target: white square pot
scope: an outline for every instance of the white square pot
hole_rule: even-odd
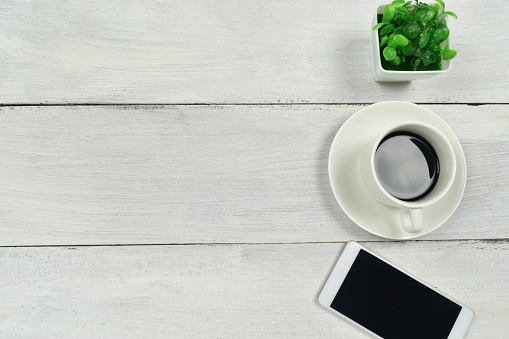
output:
[[[386,70],[382,68],[379,49],[380,44],[378,30],[372,30],[372,58],[373,70],[372,75],[374,80],[378,82],[402,82],[423,79],[433,77],[448,72],[452,66],[451,60],[442,60],[442,70],[430,71],[398,71]],[[375,26],[378,22],[377,15],[383,13],[385,5],[380,5],[376,10],[371,27]],[[449,42],[449,36],[441,45],[442,47]]]

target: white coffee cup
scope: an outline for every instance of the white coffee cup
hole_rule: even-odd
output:
[[[391,126],[386,129],[379,135],[374,137],[372,141],[367,143],[364,150],[362,150],[360,168],[362,180],[369,193],[377,200],[385,204],[399,209],[401,223],[400,227],[407,233],[417,233],[422,231],[424,223],[423,217],[422,208],[435,203],[442,199],[452,186],[456,173],[456,159],[453,148],[446,136],[436,128],[431,125],[417,121],[406,121]],[[378,177],[375,165],[375,157],[378,147],[387,136],[395,133],[411,133],[416,134],[425,139],[433,148],[438,158],[439,168],[438,178],[433,188],[421,198],[414,201],[401,200],[388,192],[384,187]]]

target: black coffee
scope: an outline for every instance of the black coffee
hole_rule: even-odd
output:
[[[419,135],[409,132],[399,132],[390,134],[383,139],[377,149],[375,156],[375,169],[379,180],[384,188],[392,195],[400,200],[409,201],[414,201],[422,198],[428,194],[434,187],[438,179],[439,173],[439,162],[438,157],[435,151],[428,141]]]

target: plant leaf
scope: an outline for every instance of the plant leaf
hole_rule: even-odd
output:
[[[416,45],[412,43],[411,43],[406,46],[402,48],[402,52],[404,56],[412,56],[416,54],[414,53],[418,50]]]
[[[428,51],[426,51],[423,55],[423,62],[425,66],[427,66],[432,63],[436,61],[436,57],[435,53]]]
[[[430,43],[432,42],[428,43],[427,47],[426,48],[431,51],[435,52],[439,52],[441,49],[440,44]]]
[[[442,49],[440,53],[440,55],[443,55],[448,48],[449,44],[450,43],[446,43],[444,47]]]
[[[432,35],[432,41],[437,44],[439,44],[445,40],[446,40],[449,35],[450,32],[448,28],[444,26],[435,30]]]
[[[403,5],[403,7],[408,8],[412,3],[412,1],[408,1],[404,4],[406,5]]]
[[[388,36],[386,34],[381,40],[380,48],[381,47],[382,47],[386,44],[388,40]]]
[[[416,23],[409,23],[411,24],[407,24],[404,28],[404,35],[409,39],[413,39],[418,36],[420,32],[420,28],[418,24]]]
[[[384,25],[383,21],[382,23],[379,23],[372,28],[372,30],[376,30],[380,28]]]
[[[388,42],[388,46],[392,47],[393,48],[397,48],[398,46],[399,45],[395,42],[393,37],[391,37],[393,38],[389,37]]]
[[[438,3],[433,6],[433,7],[435,14],[434,16],[438,18],[440,9],[440,5]]]
[[[384,35],[388,33],[393,31],[394,29],[394,25],[392,24],[388,24],[380,30],[380,35]]]
[[[417,12],[414,17],[417,21],[426,22],[430,20],[434,17],[435,13],[431,6],[426,6],[417,11]]]
[[[396,13],[403,14],[401,15],[406,15],[410,16],[411,15],[408,9],[404,7],[396,7]]]
[[[448,11],[444,12],[449,15],[450,16],[451,16],[456,19],[457,19],[457,15],[455,13]]]
[[[389,22],[394,18],[395,14],[395,8],[392,4],[388,4],[384,7],[383,14],[383,19],[387,22]]]
[[[441,0],[434,0],[438,3],[439,3],[442,8],[445,9],[445,5],[443,1]]]
[[[453,49],[447,49],[443,55],[444,56],[442,56],[444,60],[450,60],[454,58],[457,54],[457,51]]]
[[[392,2],[392,5],[395,7],[400,7],[404,5],[405,3],[405,1],[403,0],[396,0]]]
[[[388,61],[389,61],[393,60],[396,56],[397,54],[396,49],[393,48],[389,46],[387,47],[385,47],[385,49],[383,51],[384,58]]]
[[[413,70],[416,71],[422,59],[420,58],[415,59],[415,57],[411,62],[412,67],[413,65]]]
[[[407,45],[408,45],[409,41],[405,36],[401,35],[395,35],[393,39],[393,40],[397,46],[399,46],[403,47]]]
[[[400,26],[398,27],[394,30],[394,34],[397,35],[397,34],[404,35],[404,31],[403,27]]]
[[[430,35],[429,32],[424,32],[420,34],[420,39],[419,46],[420,48],[424,48],[428,43],[430,39]]]

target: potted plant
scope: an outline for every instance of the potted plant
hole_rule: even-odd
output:
[[[389,4],[378,7],[373,20],[372,41],[374,68],[374,81],[408,81],[432,77],[446,72],[451,69],[451,61],[457,54],[456,50],[449,48],[449,31],[447,24],[449,15],[457,20],[456,14],[445,10],[445,3],[441,0],[436,0],[435,4],[422,3],[418,0],[412,1],[396,0]]]

